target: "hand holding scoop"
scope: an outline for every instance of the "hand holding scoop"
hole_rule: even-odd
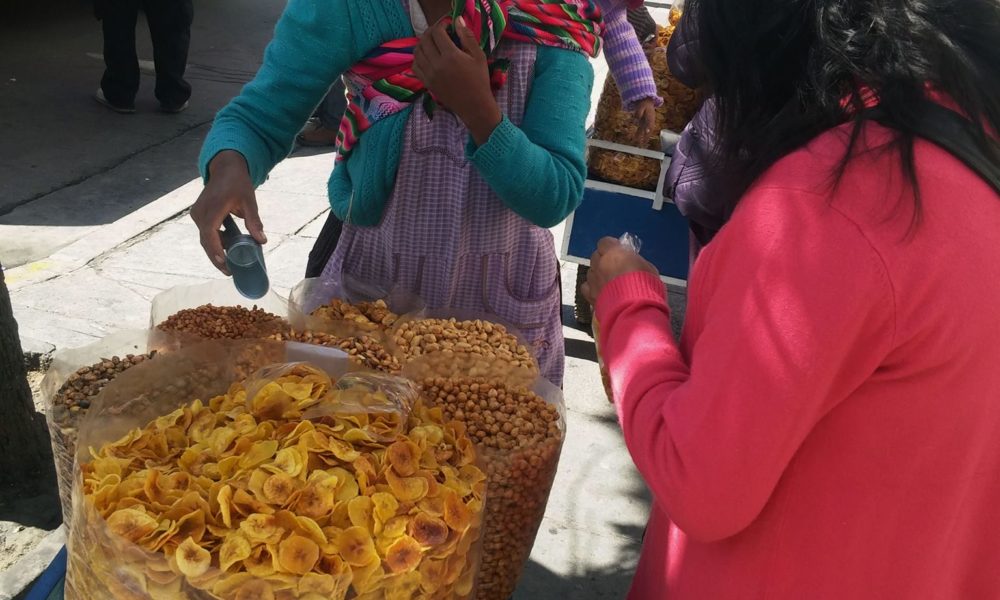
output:
[[[269,279],[267,273],[262,249],[259,243],[251,236],[242,232],[230,214],[223,222],[224,229],[219,233],[226,256],[226,262],[237,290],[242,296],[252,300],[261,298],[269,291]]]

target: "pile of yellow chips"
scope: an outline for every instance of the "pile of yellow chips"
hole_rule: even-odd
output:
[[[405,418],[395,411],[336,414],[307,419],[322,402],[358,406],[357,394],[379,394],[370,390],[338,390],[323,373],[300,365],[253,390],[238,384],[206,405],[196,400],[90,453],[94,459],[81,465],[83,498],[78,497],[70,550],[67,598],[136,598],[309,599],[455,599],[472,597],[487,477],[477,465],[476,449],[459,422],[446,423],[441,410],[418,406]],[[379,406],[385,399],[375,398],[360,405]]]

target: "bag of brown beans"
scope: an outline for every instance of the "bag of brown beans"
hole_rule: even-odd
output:
[[[656,47],[647,51],[647,56],[656,81],[657,89],[664,102],[656,111],[656,125],[647,138],[636,143],[637,125],[633,114],[623,107],[619,90],[613,77],[608,77],[599,101],[595,119],[594,138],[649,150],[660,150],[660,130],[682,131],[694,116],[701,104],[701,96],[699,92],[686,87],[671,74],[667,58],[667,46],[682,13],[675,7],[671,10],[669,26],[658,28]],[[610,182],[638,189],[655,191],[661,175],[661,162],[655,159],[616,151],[594,148],[589,151],[588,167],[592,176]]]
[[[511,369],[507,378],[500,376],[497,368],[487,377],[472,377],[462,371],[467,361],[459,354],[428,353],[409,362],[403,372],[419,383],[423,401],[444,411],[444,418],[458,420],[464,424],[486,468],[489,493],[486,500],[483,551],[477,585],[477,600],[507,600],[513,594],[530,554],[547,505],[565,436],[565,406],[561,390],[546,380],[536,377],[531,384],[525,384],[525,373],[517,367]]]
[[[285,316],[288,311],[288,302],[272,290],[259,300],[249,301],[238,293],[230,280],[223,279],[195,285],[174,287],[155,296],[152,302],[150,328],[192,341],[211,339],[259,339],[268,337],[289,329]]]

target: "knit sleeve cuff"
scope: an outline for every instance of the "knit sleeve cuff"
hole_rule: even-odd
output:
[[[666,289],[663,283],[656,275],[646,272],[633,272],[616,278],[606,285],[597,299],[595,310],[595,317],[599,323],[609,323],[609,317],[619,312],[627,305],[639,302],[667,305],[666,294]]]
[[[254,187],[259,186],[265,182],[268,176],[268,171],[259,167],[259,161],[252,161],[246,149],[246,144],[241,142],[236,136],[218,136],[210,135],[202,147],[199,157],[199,169],[203,182],[207,185],[209,178],[209,164],[221,151],[230,150],[238,152],[245,158]]]
[[[466,149],[466,154],[468,159],[483,172],[489,172],[509,163],[509,158],[525,134],[504,115],[501,121],[492,132],[486,143],[481,146],[477,147],[471,137]]]
[[[653,86],[638,86],[632,89],[623,91],[623,106],[626,111],[631,112],[635,110],[640,102],[648,98],[653,99],[655,107],[660,108],[664,103],[664,99],[658,95],[655,85]]]

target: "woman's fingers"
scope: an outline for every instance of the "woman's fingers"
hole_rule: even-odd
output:
[[[447,23],[440,22],[433,27],[427,33],[431,38],[440,55],[445,57],[457,54],[459,50],[450,36],[447,29]]]
[[[461,46],[461,50],[470,56],[478,60],[485,59],[485,53],[481,47],[480,42],[473,33],[467,26],[464,17],[459,17],[456,23],[456,30]]]
[[[243,217],[248,233],[260,244],[267,244],[267,239],[263,227],[262,221],[259,215],[258,207],[255,198],[253,197],[244,199],[243,206]]]
[[[428,80],[428,68],[429,60],[425,51],[424,50],[423,45],[418,44],[415,50],[412,68],[414,75],[427,86]]]
[[[591,288],[589,282],[584,282],[581,286],[580,290],[581,294],[587,302],[593,305],[595,301],[595,299],[591,293]]]
[[[228,213],[228,209],[219,210],[215,207],[221,204],[211,200],[210,193],[207,187],[196,202],[190,214],[199,229],[200,243],[213,265],[225,274],[229,274],[219,233],[222,222]]]
[[[444,23],[438,23],[421,36],[418,46],[422,51],[426,59],[426,66],[432,64],[440,59],[442,53],[442,49],[438,45],[434,32],[444,27]]]
[[[617,238],[609,237],[604,237],[598,243],[595,256],[599,255],[603,255],[621,246],[621,242]]]

